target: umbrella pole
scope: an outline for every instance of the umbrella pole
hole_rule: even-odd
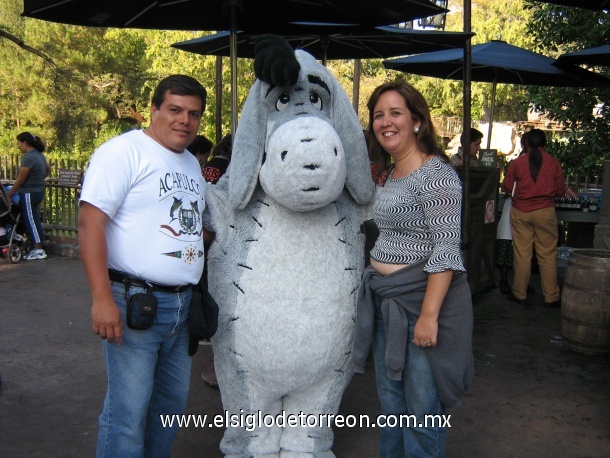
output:
[[[354,62],[353,88],[353,99],[352,101],[353,107],[357,115],[359,110],[359,97],[360,85],[361,63],[361,59],[355,59]]]
[[[237,125],[237,92],[238,88],[237,83],[237,43],[236,16],[237,0],[229,0],[231,29],[230,34],[230,49],[231,71],[231,128],[232,138],[234,141]]]
[[[215,143],[221,142],[222,134],[222,56],[216,56],[216,86],[215,90],[216,92],[215,127]]]
[[[462,144],[463,154],[463,201],[462,224],[462,247],[464,259],[467,265],[468,260],[469,242],[470,196],[470,160],[469,158],[471,118],[471,41],[469,37],[464,46],[463,93],[464,93],[463,102],[463,131],[465,139],[464,144]],[[464,32],[471,32],[471,0],[464,0]]]
[[[496,91],[497,81],[495,77],[492,86],[492,91],[490,108],[489,121],[487,140],[487,149],[490,149],[493,123],[495,107]]]

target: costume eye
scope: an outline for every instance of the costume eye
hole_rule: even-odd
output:
[[[322,110],[322,100],[315,92],[311,92],[310,95],[310,101],[314,107],[318,109],[318,110]]]
[[[284,110],[287,106],[290,100],[289,95],[286,93],[282,93],[279,97],[276,103],[276,108],[279,112],[280,111]]]

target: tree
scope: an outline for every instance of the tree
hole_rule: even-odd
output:
[[[566,174],[584,176],[601,176],[603,171],[603,161],[610,159],[610,88],[567,88],[533,87],[529,89],[530,99],[538,109],[548,113],[550,117],[562,122],[568,128],[563,135],[552,138],[548,148],[562,163]],[[577,8],[559,7],[537,3],[527,5],[532,12],[532,19],[528,25],[529,33],[533,36],[536,47],[543,53],[556,57],[562,53],[605,44],[610,42],[610,23],[607,13],[591,11]],[[592,69],[610,78],[610,66]]]
[[[524,0],[473,0],[471,4],[471,15],[472,31],[477,34],[470,40],[473,45],[484,43],[494,40],[503,40],[510,44],[527,49],[533,49],[533,38],[526,31],[526,26],[532,13],[523,8]],[[451,116],[462,116],[462,103],[463,85],[461,81],[441,81],[427,78],[419,83],[423,85],[422,89],[434,113]],[[521,86],[498,84],[494,117],[495,121],[518,121],[527,118],[527,91]],[[471,82],[471,115],[473,120],[488,121],[492,88],[490,83]],[[463,31],[463,1],[449,1],[451,13],[447,15],[446,31]]]

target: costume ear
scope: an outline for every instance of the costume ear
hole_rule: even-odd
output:
[[[263,83],[258,79],[250,89],[249,94],[244,105],[236,133],[232,151],[232,156],[229,168],[230,173],[229,188],[229,199],[235,209],[241,210],[246,207],[256,187],[265,147],[266,134],[268,114],[264,110],[264,105],[262,99]]]
[[[338,81],[333,78],[333,94],[332,115],[334,126],[343,144],[346,155],[347,174],[346,185],[351,195],[358,204],[366,204],[371,200],[374,194],[374,187],[365,139],[360,123],[346,93]]]
[[[298,78],[300,66],[291,47],[285,39],[276,35],[264,34],[257,38],[255,46],[256,55],[254,65],[257,79],[250,90],[241,114],[234,141],[230,169],[232,178],[229,184],[229,199],[236,209],[240,210],[246,207],[257,185],[265,147],[268,113],[264,111],[263,98],[264,82],[272,86],[281,86],[294,85]]]
[[[300,70],[300,66],[290,45],[285,39],[279,36],[270,34],[264,34],[257,37],[255,43],[255,55],[254,68],[256,77],[270,85],[279,87],[292,86],[296,84]]]

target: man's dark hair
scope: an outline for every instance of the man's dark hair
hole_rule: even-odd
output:
[[[161,80],[156,88],[152,98],[152,103],[157,109],[160,108],[165,98],[165,94],[169,91],[170,94],[185,96],[199,96],[202,101],[202,113],[205,109],[207,93],[204,87],[195,79],[189,76],[177,74],[175,75],[171,75]]]
[[[194,155],[201,154],[210,154],[211,151],[214,145],[213,142],[203,135],[197,135],[195,138],[186,149]]]
[[[478,130],[474,128],[470,128],[470,141],[471,143],[475,142],[479,139],[483,139],[483,133]],[[465,133],[462,133],[460,140],[460,141],[463,146],[465,139]]]

